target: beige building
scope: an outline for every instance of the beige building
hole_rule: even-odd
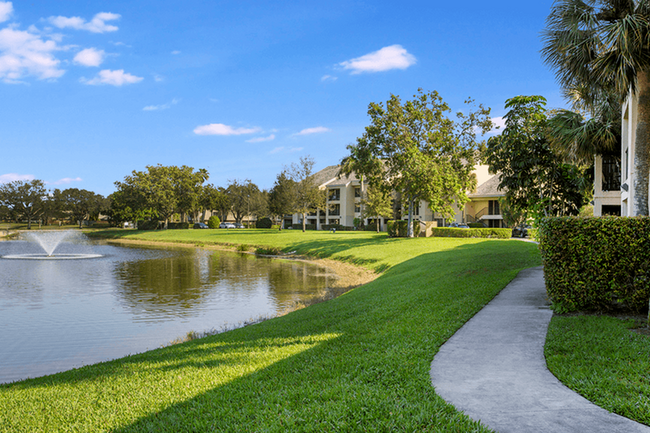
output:
[[[355,218],[361,218],[361,199],[367,188],[367,184],[361,182],[354,173],[349,176],[338,177],[339,165],[333,165],[325,168],[314,175],[319,187],[327,191],[327,209],[318,211],[308,215],[306,223],[314,225],[318,231],[324,225],[337,224],[353,227]],[[486,165],[477,165],[474,170],[477,180],[477,186],[476,191],[468,194],[470,201],[462,209],[456,209],[455,222],[462,223],[481,222],[487,227],[505,227],[501,213],[498,199],[506,194],[497,190],[498,184],[498,177],[489,173]],[[414,211],[414,218],[423,221],[436,221],[439,226],[446,226],[448,222],[430,210],[426,201],[422,200]],[[285,218],[285,225],[302,223],[302,217],[299,213]],[[388,218],[381,218],[379,222],[381,230],[385,231]],[[366,218],[363,225],[367,225],[370,221]]]

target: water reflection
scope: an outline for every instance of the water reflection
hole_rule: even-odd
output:
[[[327,289],[331,278],[321,269],[307,263],[266,259],[244,254],[210,252],[198,249],[168,248],[164,249],[120,247],[96,243],[90,249],[104,257],[90,261],[42,261],[0,260],[0,348],[0,383],[54,372],[158,347],[190,331],[202,331],[238,323],[260,316],[271,316],[293,303],[306,300]],[[25,248],[20,241],[0,242],[0,256]]]

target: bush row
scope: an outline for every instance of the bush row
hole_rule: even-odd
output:
[[[432,228],[432,237],[450,237],[473,238],[490,238],[507,239],[511,237],[512,233],[512,229],[508,228],[468,228],[470,229],[462,228]]]
[[[388,221],[387,225],[388,237],[406,237],[407,233],[408,221],[404,220],[393,220]],[[417,220],[413,220],[413,229],[415,237],[419,236],[420,230],[420,222]]]
[[[558,312],[582,310],[593,311],[606,311],[620,309],[642,312],[647,310],[650,297],[650,217],[627,218],[615,217],[585,218],[573,217],[547,218],[541,221],[538,233],[548,296]]]

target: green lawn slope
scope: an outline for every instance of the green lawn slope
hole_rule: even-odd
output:
[[[524,268],[541,264],[535,244],[506,240],[436,238],[394,239],[371,233],[340,233],[243,230],[226,232],[219,230],[182,230],[150,233],[112,232],[112,236],[201,244],[241,244],[269,246],[299,253],[342,260],[383,271],[379,278],[338,298],[258,324],[182,344],[50,376],[0,386],[0,431],[22,432],[55,431],[177,432],[188,431],[276,432],[295,431],[436,431],[455,432],[488,431],[437,397],[429,379],[430,362],[441,345]]]

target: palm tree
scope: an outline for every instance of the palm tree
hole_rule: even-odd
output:
[[[650,0],[556,0],[547,21],[547,27],[543,33],[544,46],[542,54],[546,63],[556,70],[556,75],[567,96],[571,89],[582,88],[583,105],[595,110],[606,89],[612,89],[620,104],[630,92],[638,97],[638,118],[634,157],[635,177],[633,186],[635,194],[635,214],[648,215],[648,193],[650,142]]]
[[[583,96],[583,89],[574,89],[564,93],[570,93],[574,111],[564,109],[554,110],[547,122],[547,135],[549,142],[555,153],[563,158],[565,162],[574,164],[587,165],[593,164],[595,155],[620,155],[621,131],[621,106],[618,96],[611,90],[603,92],[598,100],[590,104],[584,104],[588,97]]]

